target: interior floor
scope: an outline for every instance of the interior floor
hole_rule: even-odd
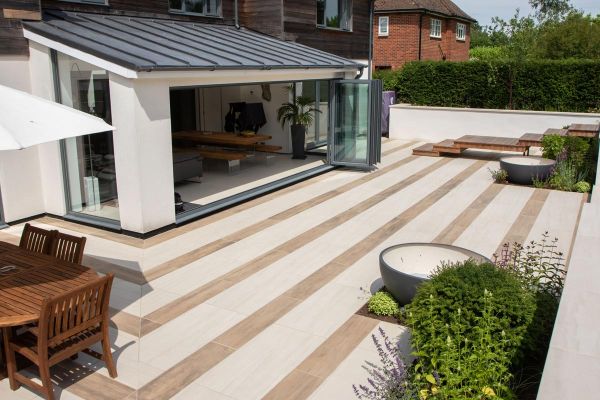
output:
[[[323,156],[309,155],[303,160],[293,159],[287,154],[269,154],[269,158],[257,157],[241,161],[240,170],[230,174],[224,161],[218,160],[203,160],[203,176],[175,183],[175,191],[180,194],[182,199],[186,204],[185,211],[193,209],[195,205],[205,205],[276,181],[323,165],[327,161]]]

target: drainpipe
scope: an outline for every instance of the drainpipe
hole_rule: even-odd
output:
[[[373,63],[373,44],[374,40],[373,36],[374,14],[374,0],[369,2],[369,47],[368,62],[369,80],[371,80],[373,76],[373,69],[372,71]],[[360,74],[362,77],[362,69]]]
[[[240,29],[239,18],[238,4],[238,0],[234,0],[234,19],[235,27],[236,29]]]
[[[421,61],[422,57],[422,38],[423,18],[423,13],[420,14],[419,25],[419,38],[418,57],[418,61]]]

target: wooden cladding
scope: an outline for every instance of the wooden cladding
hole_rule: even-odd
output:
[[[0,8],[2,8],[2,14],[5,19],[34,20],[41,20],[41,9],[40,0],[12,0],[10,1],[0,1]]]

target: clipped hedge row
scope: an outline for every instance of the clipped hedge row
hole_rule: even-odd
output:
[[[600,61],[584,60],[567,60],[563,61],[529,61],[521,63],[506,61],[428,62],[409,62],[401,70],[376,72],[375,78],[384,80],[384,90],[393,90],[397,92],[399,102],[430,106],[549,111],[582,112],[600,112]]]

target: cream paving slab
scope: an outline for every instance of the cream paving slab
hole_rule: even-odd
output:
[[[346,358],[309,398],[313,400],[356,399],[352,386],[353,385],[367,384],[367,379],[369,375],[363,367],[367,361],[371,362],[376,365],[381,365],[377,351],[372,339],[373,333],[380,339],[379,328],[382,328],[391,339],[397,343],[401,350],[408,358],[411,351],[409,343],[410,337],[408,329],[399,325],[384,322],[380,322],[378,326],[360,343],[354,351],[349,354]]]
[[[199,384],[234,398],[248,400],[259,399],[273,387],[280,380],[280,371],[293,369],[296,364],[295,360],[311,353],[322,342],[321,338],[292,329],[280,326],[272,325],[261,333],[232,355],[219,363],[196,381]],[[232,373],[232,371],[243,371],[243,374]]]
[[[212,280],[259,256],[265,252],[280,245],[337,214],[345,211],[372,195],[380,193],[383,189],[373,189],[370,185],[377,185],[380,179],[387,180],[387,188],[405,179],[425,167],[436,163],[430,159],[423,161],[416,160],[403,166],[391,176],[392,172],[383,175],[354,189],[300,213],[292,217],[203,258],[165,276],[157,279],[147,286],[151,288],[163,289],[183,295]],[[153,296],[149,292],[141,299],[142,303],[147,296]]]
[[[506,186],[502,190],[475,220],[453,244],[479,253],[486,257],[491,258],[514,223],[525,205],[533,193],[535,189],[527,187],[515,186]]]
[[[558,239],[557,245],[559,251],[563,252],[567,258],[571,245],[571,240],[575,233],[579,212],[582,206],[583,194],[558,191],[551,191],[527,238],[526,243],[534,240],[539,242],[545,232],[548,232],[549,240]]]
[[[9,384],[8,379],[4,379],[0,381],[0,399],[28,400],[40,398],[35,393],[24,387],[19,388],[17,391],[11,391]]]
[[[245,316],[228,310],[204,303],[176,318],[140,339],[140,360],[158,368],[167,369],[171,367],[232,327],[245,318]]]

